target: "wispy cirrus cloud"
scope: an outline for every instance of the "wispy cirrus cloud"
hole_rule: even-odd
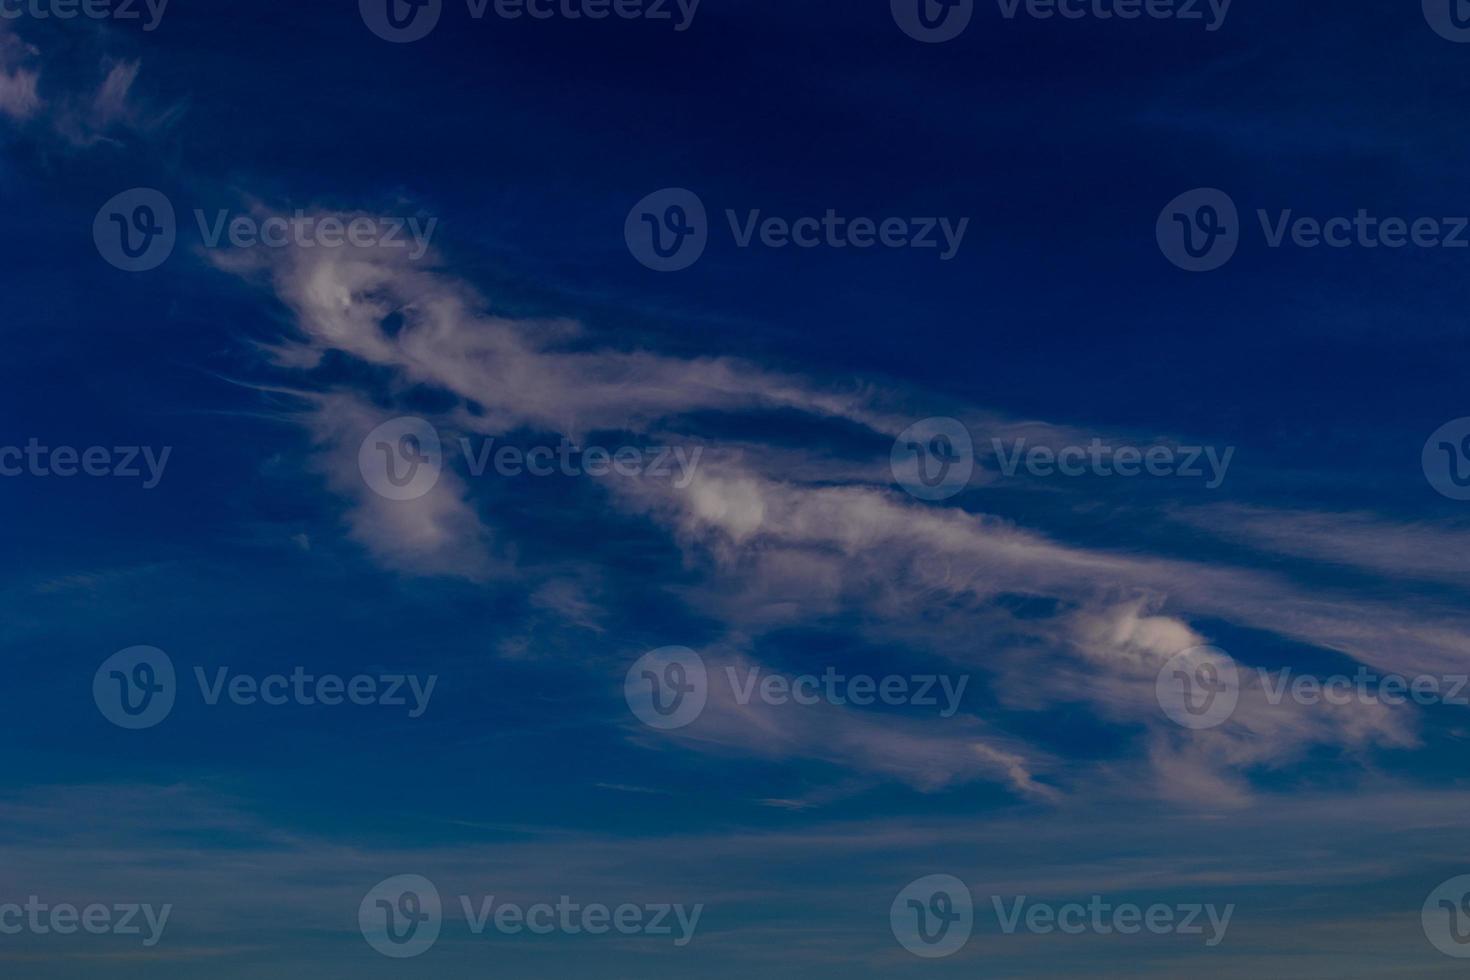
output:
[[[399,413],[409,391],[434,391],[444,400],[433,418],[448,430],[498,435],[519,428],[576,438],[606,430],[699,442],[704,458],[687,487],[651,481],[618,481],[607,498],[619,512],[650,518],[681,550],[699,580],[678,587],[684,600],[741,634],[756,635],[794,623],[842,619],[853,635],[945,656],[1003,679],[1001,699],[1047,711],[1072,698],[1089,704],[1100,718],[1145,728],[1141,759],[1161,794],[1205,804],[1243,805],[1250,795],[1248,771],[1298,762],[1315,745],[1365,751],[1414,745],[1412,713],[1376,706],[1331,710],[1265,702],[1258,687],[1247,687],[1233,723],[1214,731],[1183,733],[1163,717],[1153,694],[1156,674],[1174,652],[1212,639],[1194,623],[1217,619],[1340,652],[1386,669],[1449,669],[1470,660],[1461,615],[1425,604],[1373,603],[1258,569],[1122,550],[1076,547],[985,513],[920,504],[892,488],[885,473],[887,441],[907,423],[892,407],[908,396],[871,384],[838,386],[721,357],[691,358],[617,347],[571,322],[518,320],[492,314],[478,291],[429,262],[412,262],[401,249],[262,249],[216,256],[219,266],[263,283],[290,311],[295,332],[268,345],[276,366],[309,377],[330,351],[353,357],[379,373],[361,392],[336,380],[329,395],[310,398],[304,424],[318,433],[334,491],[356,501],[348,526],[381,562],[412,572],[483,577],[491,536],[516,537],[478,507],[475,493],[451,473],[433,499],[408,505],[376,500],[349,466],[357,432],[369,426],[368,393],[382,418]],[[981,775],[1045,797],[1015,744],[977,751],[973,732],[880,732],[860,716],[838,715],[846,735],[834,751],[849,768],[928,788]],[[875,451],[795,451],[778,442],[710,437],[697,420],[715,416],[735,419],[778,409],[867,432]],[[758,755],[799,754],[810,734],[731,710],[726,729],[766,733],[744,748]],[[1070,437],[1063,427],[1005,421],[982,409],[959,407],[966,416],[1045,440]],[[1046,615],[1015,615],[1008,604],[1015,597],[1051,604]],[[1338,527],[1337,550],[1370,529]],[[906,758],[909,749],[944,760],[927,766]],[[1026,683],[1040,669],[1057,683]],[[354,423],[338,424],[350,404]]]

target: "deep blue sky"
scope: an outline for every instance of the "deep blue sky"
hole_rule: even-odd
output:
[[[0,445],[172,447],[158,488],[114,478],[3,477],[3,708],[10,750],[0,788],[0,898],[174,903],[167,939],[145,955],[120,937],[0,937],[15,976],[207,977],[1114,976],[1448,976],[1457,965],[1425,940],[1419,905],[1464,864],[1466,707],[1264,706],[1207,733],[1175,727],[1154,703],[1154,673],[1179,648],[1210,642],[1242,664],[1314,674],[1470,671],[1466,503],[1435,492],[1420,462],[1429,434],[1470,412],[1465,393],[1467,249],[1268,248],[1255,212],[1449,219],[1470,214],[1470,147],[1461,136],[1470,50],[1431,31],[1418,3],[1351,7],[1236,0],[1219,31],[1177,20],[1008,20],[983,1],[958,40],[923,45],[898,30],[888,3],[703,0],[689,31],[643,21],[475,21],[453,0],[428,39],[394,46],[371,34],[353,2],[172,2],[160,23],[0,20],[0,203],[6,216]],[[971,679],[956,718],[910,708],[715,710],[678,735],[641,726],[622,697],[625,671],[646,651],[672,645],[781,673],[943,674]],[[453,910],[438,946],[411,961],[378,957],[357,932],[357,902],[380,879],[423,873],[451,895],[706,903],[699,936],[684,950],[649,937],[472,938]],[[436,220],[430,257],[343,269],[316,251],[203,248],[192,211],[366,214]],[[990,894],[1070,901],[1099,893],[1131,901],[1236,903],[1230,937],[1214,950],[1178,937],[1001,936]],[[473,477],[457,450],[459,436],[518,444],[684,445],[706,452],[695,486],[644,490],[586,478]],[[238,672],[419,673],[440,678],[422,719],[388,708],[204,705],[191,683],[194,666]],[[1235,448],[1227,480],[1004,477],[991,438]],[[725,209],[778,216],[968,217],[963,246],[950,262],[930,251],[736,248]],[[407,415],[431,419],[452,451],[434,515],[377,498],[356,472],[357,444],[374,424]],[[932,872],[958,875],[977,896],[977,934],[960,955],[925,962],[893,941],[887,907],[904,884]],[[982,458],[968,490],[938,503],[907,496],[889,473],[889,448],[907,424],[936,415],[963,419]],[[184,680],[173,715],[147,731],[121,731],[92,702],[92,674],[114,652],[142,643],[167,651]],[[693,189],[711,215],[710,248],[691,269],[660,275],[634,261],[622,232],[633,203],[666,186]],[[179,213],[179,246],[160,269],[128,274],[102,260],[91,234],[99,206],[134,186],[160,189]],[[1181,272],[1161,252],[1154,225],[1167,201],[1199,186],[1224,189],[1241,209],[1240,251],[1216,272]]]

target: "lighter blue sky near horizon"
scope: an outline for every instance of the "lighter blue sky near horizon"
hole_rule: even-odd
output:
[[[43,978],[874,977],[1457,976],[1461,912],[1440,912],[1441,884],[1468,873],[1470,701],[1470,407],[1465,378],[1470,144],[1460,134],[1470,55],[1449,0],[1341,7],[1235,0],[1188,17],[1100,18],[1114,3],[1067,4],[1079,17],[1034,17],[1025,3],[668,1],[669,17],[510,18],[443,0],[436,25],[402,0],[170,0],[156,18],[39,18],[53,0],[2,0],[0,23],[0,262],[7,271],[0,453],[7,756],[0,792],[0,961],[7,976]],[[700,907],[693,935],[475,932],[459,901]],[[1006,932],[1003,911],[1027,903],[1232,908],[1224,935]],[[358,921],[383,882],[404,874],[432,881],[444,908],[438,940],[409,959],[381,955]],[[6,930],[5,907],[35,896],[48,904],[170,906],[161,938]],[[957,878],[975,911],[968,940],[948,954],[899,930],[909,885],[934,874]],[[363,705],[301,697],[291,676],[373,679]],[[174,681],[110,658],[139,646],[166,654]],[[935,695],[861,703],[862,678]],[[1428,697],[1383,698],[1388,677],[1434,685]],[[387,12],[426,36],[395,44]]]

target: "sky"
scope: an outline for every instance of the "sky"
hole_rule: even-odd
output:
[[[1105,977],[1450,977],[1470,954],[1470,679],[1470,404],[1465,393],[1470,148],[1456,124],[1470,88],[1470,22],[1458,0],[1348,6],[1247,0],[867,0],[793,5],[765,0],[0,1],[0,266],[6,270],[0,370],[0,600],[7,762],[0,780],[0,963],[14,977],[219,978]]]

